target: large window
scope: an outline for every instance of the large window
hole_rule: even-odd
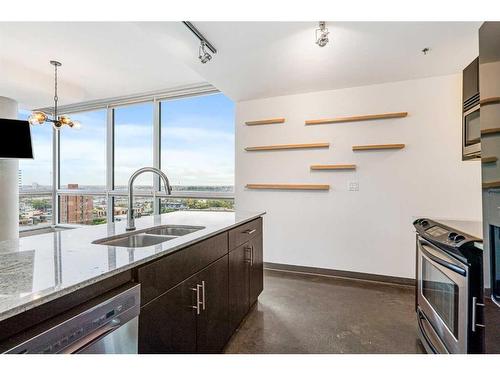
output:
[[[97,110],[99,111],[88,112],[70,115],[72,119],[80,122],[83,126],[79,129],[74,129],[64,128],[60,130],[60,182],[61,188],[91,190],[104,190],[106,183],[106,110]]]
[[[222,94],[198,96],[161,102],[161,167],[168,175],[174,190],[181,191],[185,190],[198,191],[232,191],[234,184],[234,104]]]
[[[32,145],[34,156],[33,160],[24,159],[19,161],[18,181],[20,198],[19,205],[19,222],[21,229],[26,228],[32,228],[47,225],[51,222],[52,216],[52,127],[48,125],[31,126]],[[22,109],[19,113],[19,119],[27,120],[31,112]]]
[[[89,112],[79,113],[70,115],[72,119],[80,122],[83,126],[79,129],[64,128],[60,130],[60,184],[62,189],[98,192],[106,190],[106,124],[107,110],[98,110]],[[78,194],[69,193],[59,195],[59,223],[72,224],[94,225],[106,222],[107,205],[105,196]]]
[[[133,172],[142,167],[149,166],[153,166],[153,107],[152,103],[139,104],[116,108],[114,112],[115,136],[114,179],[115,189],[120,190],[126,190],[128,179]],[[135,187],[141,189],[147,189],[151,190],[153,179],[152,175],[148,173],[138,177],[135,182]]]
[[[139,101],[135,104],[121,105],[114,101],[95,109],[82,112],[68,111],[69,116],[82,124],[81,129],[62,128],[59,132],[59,148],[55,149],[59,159],[59,165],[55,164],[60,186],[52,187],[52,152],[53,131],[50,123],[32,127],[35,160],[21,161],[19,174],[20,196],[20,225],[29,228],[50,224],[52,220],[52,198],[56,196],[59,209],[54,213],[56,223],[87,225],[93,225],[122,220],[126,217],[128,208],[127,183],[131,173],[144,166],[160,167],[167,175],[173,187],[173,195],[166,198],[164,190],[154,193],[153,174],[146,173],[135,180],[135,191],[134,210],[137,217],[180,210],[198,210],[225,211],[234,209],[234,104],[222,94],[187,96],[181,98],[157,99],[153,97]],[[27,118],[30,112],[22,112],[19,117]]]

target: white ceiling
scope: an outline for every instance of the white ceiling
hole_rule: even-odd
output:
[[[78,102],[133,94],[204,82],[203,78],[172,55],[168,44],[159,47],[144,34],[139,25],[132,23],[109,22],[103,23],[33,23],[0,23],[0,96],[12,97],[22,104],[29,107],[41,107],[52,105],[54,72],[48,60],[59,60],[64,64],[59,70],[59,94],[60,104],[70,104]]]
[[[460,71],[478,55],[478,30],[482,22],[326,22],[330,32],[330,43],[324,48],[317,47],[314,35],[317,22],[196,22],[196,26],[220,50],[210,63],[203,65],[196,60],[196,42],[182,25],[172,23],[168,25],[168,33],[190,46],[190,55],[184,55],[185,49],[175,53],[190,67],[234,100],[242,100],[311,91],[342,88],[456,73]],[[160,30],[162,26],[155,24],[145,24],[144,28]],[[432,50],[425,57],[421,50],[426,47]]]
[[[181,22],[125,23],[103,23],[0,23],[0,95],[12,97],[28,107],[48,106],[52,103],[53,72],[48,60],[57,59],[64,63],[60,71],[60,103],[64,104],[120,96],[205,82],[211,83],[235,101],[304,92],[358,86],[460,72],[478,53],[477,31],[481,22],[349,22],[327,22],[330,32],[330,43],[323,49],[314,44],[315,22],[194,22],[200,31],[215,45],[219,52],[210,63],[203,65],[198,61],[198,42]],[[424,57],[421,51],[425,47],[430,47],[430,53]]]

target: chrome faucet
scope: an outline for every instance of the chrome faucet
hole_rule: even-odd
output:
[[[128,202],[127,221],[127,225],[126,230],[131,231],[136,229],[135,225],[133,203],[133,185],[136,178],[140,175],[145,172],[151,172],[157,174],[163,181],[168,195],[172,194],[171,193],[171,187],[167,176],[160,169],[152,167],[143,167],[138,170],[132,174],[128,182]]]

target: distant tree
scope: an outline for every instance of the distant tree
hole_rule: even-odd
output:
[[[49,209],[50,204],[49,200],[45,199],[33,199],[31,202],[31,206],[36,210],[46,210],[48,207]]]

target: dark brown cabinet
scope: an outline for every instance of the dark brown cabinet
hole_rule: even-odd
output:
[[[256,302],[263,289],[263,257],[262,234],[260,234],[256,237],[254,237],[247,242],[241,245],[229,253],[229,307],[230,331],[232,332],[237,329],[239,325],[251,306]]]
[[[262,234],[250,241],[251,249],[251,258],[249,276],[249,300],[251,306],[257,301],[258,297],[263,290],[263,241]]]
[[[227,255],[146,305],[141,310],[139,325],[139,353],[216,353],[222,350],[228,338],[228,259]]]
[[[142,298],[141,313],[139,319],[139,353],[220,353],[234,331],[256,301],[263,288],[262,219],[260,218],[190,246],[175,253],[156,260],[135,270],[135,280],[141,283]]]
[[[165,257],[159,259],[137,269],[136,274],[136,279],[141,285],[141,304],[144,305],[147,303],[196,273],[223,256],[228,253],[228,232],[217,235],[183,249]]]
[[[201,294],[200,298],[201,306],[200,312],[197,316],[197,353],[216,353],[222,351],[229,337],[228,312],[228,257],[227,255],[222,258],[198,274],[196,278],[196,284],[201,286]]]
[[[229,253],[229,323],[230,331],[232,332],[237,329],[240,323],[248,311],[250,306],[249,297],[249,267],[251,247],[247,244],[244,244]]]
[[[196,350],[196,315],[195,311],[192,307],[195,302],[194,294],[192,289],[195,284],[190,278],[146,305],[141,310],[139,318],[139,353],[194,353]]]

